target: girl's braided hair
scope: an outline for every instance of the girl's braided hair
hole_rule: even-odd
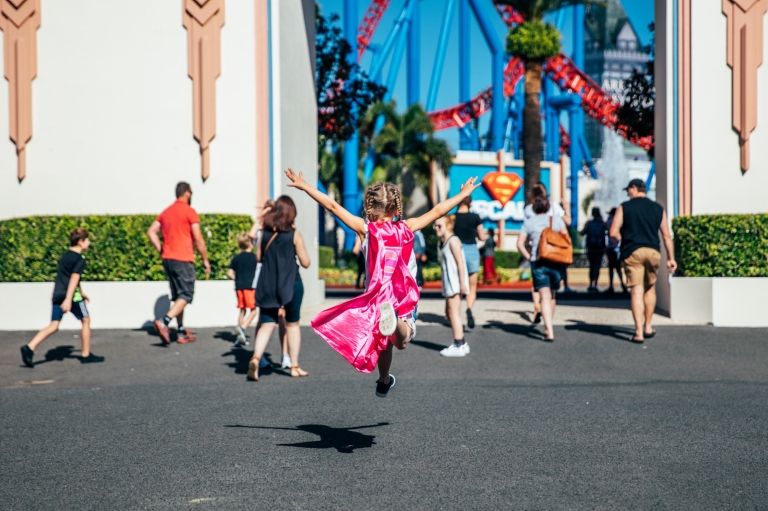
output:
[[[379,221],[382,217],[397,216],[398,221],[403,219],[403,212],[401,194],[399,189],[396,185],[386,182],[377,182],[366,189],[364,197],[364,212],[369,221]]]

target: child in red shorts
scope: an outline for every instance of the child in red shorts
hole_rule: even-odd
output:
[[[242,232],[237,234],[237,241],[240,253],[233,258],[229,266],[228,277],[235,281],[236,294],[240,311],[238,319],[237,331],[239,337],[234,346],[239,346],[241,342],[246,345],[250,344],[245,331],[258,313],[256,302],[256,285],[258,277],[256,256],[253,252],[253,246],[248,233]]]

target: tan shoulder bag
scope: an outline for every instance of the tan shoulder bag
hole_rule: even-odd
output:
[[[549,227],[546,227],[541,233],[538,250],[538,259],[558,264],[569,265],[573,263],[573,251],[570,238],[552,229],[553,221],[553,217],[550,217]]]

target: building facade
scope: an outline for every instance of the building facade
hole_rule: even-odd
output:
[[[254,215],[265,200],[287,192],[305,213],[296,220],[311,250],[313,265],[305,274],[309,297],[317,293],[316,208],[310,198],[287,188],[282,170],[288,166],[302,170],[310,181],[316,178],[316,105],[314,89],[314,2],[310,0],[194,0],[174,1],[134,0],[129,4],[91,0],[64,2],[52,0],[3,1],[0,12],[5,80],[0,80],[0,219],[41,215],[121,214],[158,213],[173,201],[175,183],[184,180],[193,186],[195,208],[202,213],[236,213]]]
[[[588,5],[586,9],[585,28],[585,72],[597,83],[618,101],[624,103],[624,83],[632,74],[634,70],[644,71],[649,57],[627,15],[620,0],[609,0],[606,6]],[[602,125],[590,118],[585,119],[585,135],[588,146],[594,158],[601,158],[604,133]],[[647,159],[646,152],[626,141],[624,145],[625,155],[629,158]]]

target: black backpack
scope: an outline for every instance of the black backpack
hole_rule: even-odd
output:
[[[606,246],[606,241],[605,237],[606,233],[606,227],[605,223],[600,221],[590,220],[587,226],[587,249],[604,249]]]

